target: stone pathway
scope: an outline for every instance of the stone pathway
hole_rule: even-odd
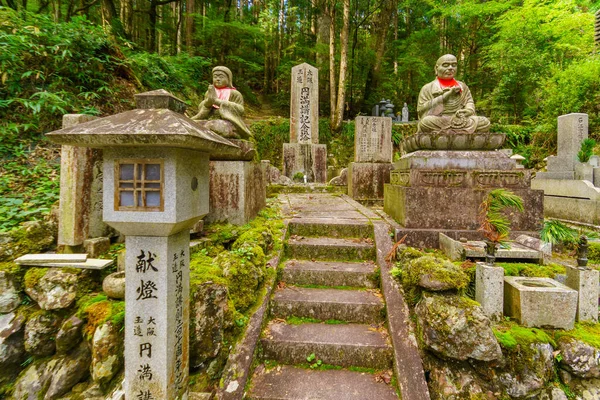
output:
[[[399,398],[392,383],[394,355],[390,337],[385,324],[385,304],[379,286],[379,269],[377,265],[373,219],[379,219],[375,213],[359,205],[346,196],[323,194],[289,194],[280,196],[284,203],[284,212],[289,216],[288,233],[285,245],[286,260],[278,286],[271,301],[271,318],[263,332],[261,340],[260,363],[252,376],[248,398],[256,400],[293,399],[349,399],[367,399],[390,400]]]

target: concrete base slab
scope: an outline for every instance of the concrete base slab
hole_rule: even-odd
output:
[[[447,236],[440,233],[440,247],[451,260],[456,261],[464,258],[471,259],[485,259],[486,255],[486,244],[482,241],[476,241],[470,240],[463,243],[452,239]],[[497,249],[496,259],[506,259],[540,263],[544,256],[542,252],[524,245],[516,241],[510,243],[510,247]]]
[[[577,309],[578,292],[558,282],[549,278],[508,277],[504,278],[504,314],[518,320],[523,325],[529,327],[545,327],[569,330],[573,328]]]
[[[326,145],[322,144],[311,144],[289,143],[284,143],[283,148],[283,174],[292,180],[296,174],[300,173],[307,176],[307,182],[327,183],[327,164],[326,166],[327,152]]]
[[[421,248],[440,248],[440,243],[439,239],[440,233],[458,242],[462,238],[469,240],[476,241],[481,240],[483,237],[481,232],[475,229],[470,230],[454,229],[420,229],[416,228],[412,229],[403,227],[395,228],[395,240],[397,241],[406,236],[404,243],[409,246]],[[535,236],[539,235],[539,231],[511,231],[511,238],[515,238],[521,235]]]
[[[243,225],[256,216],[261,209],[266,206],[266,187],[261,164],[248,161],[210,161],[210,211],[204,220],[209,223],[227,221],[235,225]]]
[[[312,370],[287,366],[281,366],[267,371],[261,367],[253,380],[253,385],[247,397],[251,400],[329,400],[335,399],[356,400],[376,399],[381,400],[399,400],[393,387],[382,382],[377,382],[373,374],[342,370]]]
[[[311,323],[294,325],[273,321],[268,327],[262,340],[263,355],[267,359],[273,359],[284,364],[300,364],[305,363],[308,356],[314,353],[316,358],[327,364],[349,367],[356,366],[368,368],[385,369],[392,368],[392,348],[386,339],[386,335],[378,331],[371,329],[370,325],[350,324],[321,324]]]
[[[275,317],[284,318],[292,316],[318,319],[324,321],[332,319],[358,323],[377,323],[383,320],[382,311],[384,307],[383,301],[373,293],[367,291],[328,289],[312,289],[296,287],[287,287],[275,293],[273,300],[271,312]]]
[[[384,184],[390,183],[390,172],[394,166],[390,163],[364,163],[352,162],[348,169],[348,195],[355,200],[383,200],[384,196]]]

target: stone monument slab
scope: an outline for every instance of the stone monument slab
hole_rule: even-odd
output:
[[[347,174],[348,184],[348,195],[355,200],[369,201],[382,200],[384,197],[384,185],[390,182],[390,172],[393,167],[391,163],[369,163],[356,162],[350,163]]]
[[[392,143],[391,139],[392,119],[389,117],[381,117],[359,116],[355,120],[355,152],[354,161],[358,163],[391,163],[392,159]]]
[[[318,96],[318,69],[305,62],[292,68],[291,79],[290,123],[290,143],[296,143],[307,144],[312,143],[319,144],[318,129],[318,105],[319,101]]]
[[[327,171],[326,166],[327,154],[326,145],[319,144],[284,143],[283,147],[284,159],[283,169],[284,175],[291,179],[298,173],[307,174],[307,182],[325,183],[327,180]]]

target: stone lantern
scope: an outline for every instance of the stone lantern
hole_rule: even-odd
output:
[[[201,127],[184,115],[185,103],[163,90],[136,95],[137,109],[84,123],[47,134],[51,140],[61,144],[103,149],[103,220],[126,236],[126,308],[125,331],[125,390],[127,399],[187,399],[189,372],[189,228],[209,212],[209,156],[216,154],[223,156],[236,153],[240,149],[227,140]]]

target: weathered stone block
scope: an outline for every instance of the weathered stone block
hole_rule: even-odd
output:
[[[348,195],[356,200],[383,200],[384,196],[384,184],[390,183],[390,172],[393,167],[391,163],[371,163],[355,162],[349,164],[348,173]]]
[[[476,268],[476,300],[480,303],[484,313],[492,320],[500,320],[503,314],[504,294],[504,269],[501,267],[496,267],[485,264],[487,263],[478,262]]]
[[[110,249],[110,239],[106,237],[97,237],[99,238],[86,239],[83,243],[85,251],[90,258],[98,258],[102,254],[107,253]]]
[[[306,174],[308,182],[325,183],[327,178],[327,167],[326,169],[327,154],[326,145],[318,144],[310,144],[284,143],[283,148],[284,157],[283,166],[283,174],[291,179],[298,173]]]
[[[577,162],[575,164],[575,179],[578,180],[586,180],[592,182],[593,182],[593,166],[587,163],[583,163]]]
[[[462,243],[451,238],[444,234],[445,233],[439,232],[439,247],[446,256],[448,256],[451,261],[457,261],[465,259],[465,249]]]
[[[218,221],[228,221],[233,224],[243,225],[256,216],[261,209],[266,205],[266,186],[261,164],[244,161],[210,161],[210,211],[206,218],[207,223]]]
[[[558,136],[558,157],[575,162],[577,161],[577,154],[580,150],[581,142],[588,137],[588,115],[583,113],[570,113],[572,114],[563,115],[558,117],[557,138]],[[573,167],[570,168],[572,171]]]
[[[515,318],[524,326],[533,327],[548,327],[569,330],[573,328],[577,309],[577,292],[562,284],[549,278],[504,277],[504,311],[505,315]]]
[[[577,319],[579,322],[586,321],[598,322],[598,304],[599,288],[598,284],[600,271],[590,269],[583,270],[567,266],[566,271],[567,273],[566,286],[578,291]]]

